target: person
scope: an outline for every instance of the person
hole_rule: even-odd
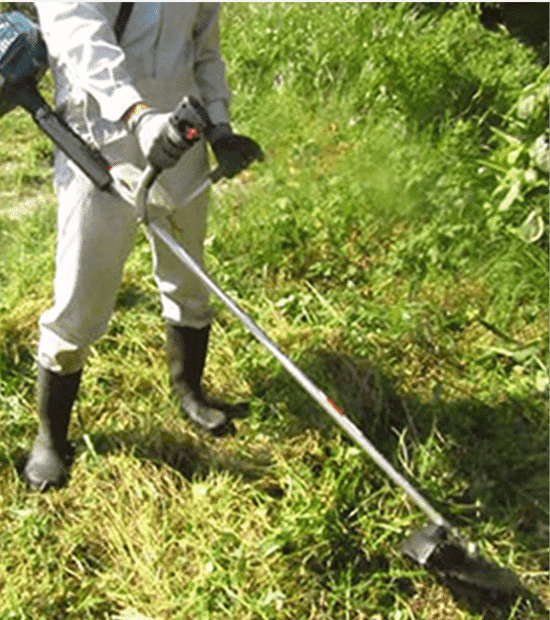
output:
[[[219,3],[134,3],[119,43],[114,33],[122,3],[40,2],[35,4],[55,81],[56,107],[71,127],[112,162],[129,162],[143,169],[147,161],[162,169],[162,185],[177,206],[208,173],[207,141],[229,178],[263,155],[256,141],[232,132],[229,114],[230,92],[225,80],[225,66],[219,52]],[[38,434],[24,469],[25,480],[32,488],[41,490],[66,484],[72,449],[67,439],[71,409],[76,398],[89,346],[105,332],[114,307],[117,290],[139,221],[129,205],[111,194],[97,189],[61,151],[55,152],[54,185],[58,202],[58,231],[53,305],[39,318],[38,367]],[[154,276],[161,298],[162,316],[166,324],[167,356],[172,382],[190,419],[204,429],[219,436],[231,430],[233,417],[246,415],[246,406],[231,407],[208,401],[201,386],[213,311],[203,284],[176,259],[167,247],[151,236]],[[207,191],[173,215],[171,235],[200,263],[202,259],[208,198]],[[184,95],[197,99],[206,110],[211,122],[208,134],[189,149],[169,121],[170,115]]]

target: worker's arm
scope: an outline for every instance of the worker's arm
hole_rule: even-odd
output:
[[[100,107],[101,115],[112,122],[120,120],[130,107],[142,100],[141,95],[133,85],[131,78],[125,68],[125,53],[117,43],[113,27],[121,3],[71,2],[37,2],[36,6],[39,17],[41,30],[47,45],[49,53],[57,63],[66,67],[66,74],[73,84],[78,85],[95,99]]]
[[[213,125],[224,124],[229,124],[230,120],[229,114],[230,92],[225,80],[225,65],[220,55],[219,42],[219,28],[218,23],[219,3],[204,3],[200,2],[194,34],[195,64],[195,79],[200,91],[201,97]]]

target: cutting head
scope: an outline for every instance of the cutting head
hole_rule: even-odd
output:
[[[464,588],[471,588],[494,594],[514,595],[521,591],[521,585],[515,573],[481,557],[474,548],[470,548],[451,531],[434,523],[430,523],[422,529],[416,531],[401,544],[401,552],[435,573],[445,581],[459,584]]]
[[[429,559],[435,551],[447,538],[447,529],[434,523],[430,523],[422,529],[414,532],[401,544],[401,552],[423,566],[425,566]]]

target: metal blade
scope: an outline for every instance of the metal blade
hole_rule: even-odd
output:
[[[423,566],[426,564],[430,557],[446,538],[447,531],[445,527],[431,523],[422,529],[414,532],[402,543],[401,548],[402,553],[406,555]]]

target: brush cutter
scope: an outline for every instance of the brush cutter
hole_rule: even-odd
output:
[[[115,193],[137,210],[138,217],[212,293],[218,297],[227,307],[336,423],[344,430],[409,497],[429,519],[430,523],[423,529],[412,534],[402,545],[402,552],[423,566],[436,571],[441,577],[494,594],[514,595],[522,588],[513,572],[489,562],[467,550],[463,542],[451,526],[409,482],[387,460],[333,401],[325,394],[284,354],[237,304],[221,290],[199,265],[162,225],[163,219],[169,218],[173,207],[169,197],[156,180],[161,171],[149,166],[143,172],[128,163],[112,164],[71,130],[61,117],[52,111],[36,89],[37,83],[47,67],[47,55],[36,26],[18,13],[0,17],[0,116],[20,105],[30,112],[36,123],[101,190]],[[195,102],[185,97],[173,116],[173,122],[188,140],[190,149],[197,136],[189,131],[189,118],[197,118]],[[208,174],[187,199],[189,203],[225,175],[224,171],[218,168]]]

